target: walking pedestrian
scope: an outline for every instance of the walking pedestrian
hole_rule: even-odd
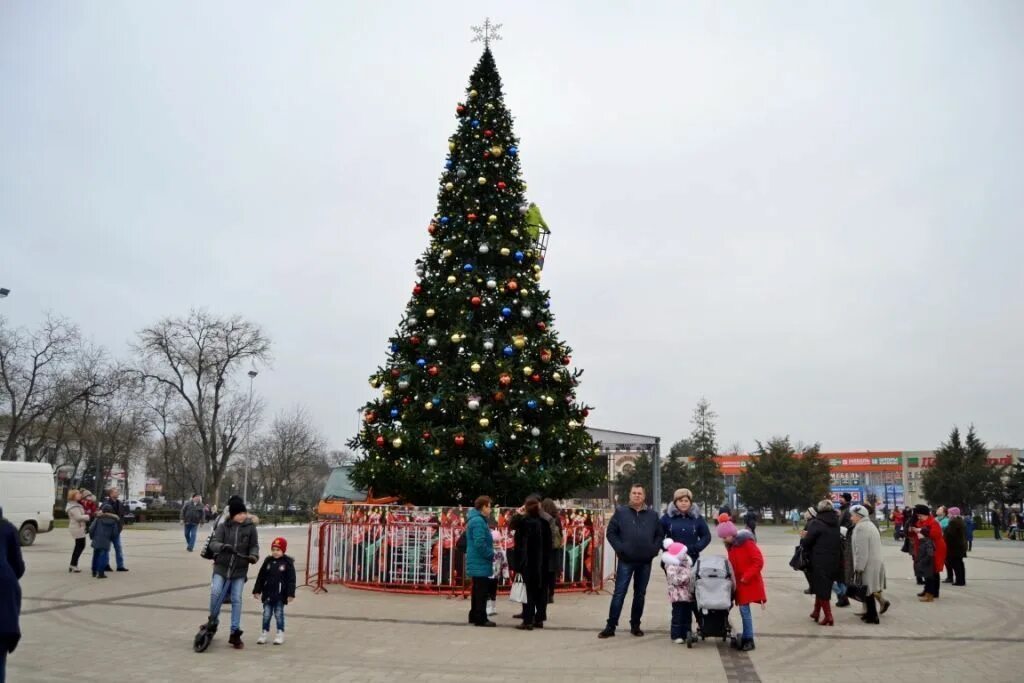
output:
[[[515,545],[513,551],[514,561],[512,567],[517,574],[523,578],[527,595],[527,602],[523,604],[522,623],[515,627],[519,630],[532,630],[536,628],[543,628],[547,615],[547,594],[545,590],[545,578],[548,572],[552,547],[551,528],[540,516],[541,510],[540,499],[536,496],[529,496],[524,504],[524,514],[518,518],[515,530]]]
[[[946,551],[945,543],[940,526],[931,515],[931,511],[927,505],[919,504],[914,507],[916,522],[911,531],[913,541],[916,572],[924,578],[924,590],[918,595],[921,602],[931,602],[938,598],[940,585],[939,574],[945,563]]]
[[[993,536],[995,540],[1001,540],[1000,530],[1001,526],[1001,516],[997,508],[993,507],[990,511],[990,520],[993,530]]]
[[[809,523],[806,530],[801,533],[801,543],[808,551],[810,555],[811,579],[815,597],[815,606],[809,617],[822,625],[834,625],[830,602],[833,582],[839,577],[841,558],[841,537],[839,529],[839,518],[830,499],[824,499],[817,504],[817,514]]]
[[[965,559],[968,549],[968,543],[967,526],[958,507],[949,507],[948,512],[949,521],[943,533],[947,552],[946,556],[947,578],[943,581],[958,586],[966,585],[965,572]]]
[[[81,571],[78,566],[79,560],[85,548],[86,540],[86,533],[89,517],[81,503],[81,491],[72,488],[68,493],[65,511],[68,517],[68,530],[74,542],[73,550],[69,566],[68,573],[77,573]]]
[[[735,525],[730,522],[718,525],[717,534],[727,548],[728,557],[734,571],[735,581],[735,601],[739,608],[742,622],[742,632],[740,638],[732,638],[732,646],[742,651],[750,651],[755,649],[751,604],[760,604],[765,610],[766,600],[766,591],[761,573],[764,566],[764,560],[753,533],[747,529],[737,531]]]
[[[271,554],[264,561],[258,573],[253,590],[254,597],[263,603],[262,628],[257,644],[265,644],[269,636],[271,617],[275,618],[277,632],[272,644],[279,645],[284,644],[285,634],[285,625],[284,606],[295,599],[296,577],[293,558],[287,555],[287,540],[280,536],[271,542]]]
[[[225,597],[230,594],[231,606],[231,631],[228,642],[236,649],[241,649],[245,646],[241,639],[242,595],[249,565],[259,561],[258,531],[240,497],[232,497],[228,506],[228,519],[218,526],[209,544],[209,550],[215,557],[211,587],[209,626],[215,630]]]
[[[198,527],[204,522],[205,512],[200,494],[195,493],[190,500],[183,505],[180,515],[180,520],[184,527],[184,532],[186,543],[186,548],[188,552],[193,552],[196,541]]]
[[[850,514],[850,508],[852,504],[852,494],[844,491],[840,496],[839,526],[841,539],[840,544],[840,560],[841,564],[839,576],[832,586],[837,596],[836,607],[847,607],[850,603],[846,593],[846,582],[852,573],[852,565],[850,549],[850,543],[853,524]]]
[[[644,632],[640,629],[644,607],[646,591],[650,576],[652,560],[658,555],[664,535],[657,513],[646,504],[646,495],[643,485],[635,484],[631,487],[629,505],[618,507],[613,515],[606,532],[606,538],[615,552],[618,559],[615,577],[615,586],[606,627],[599,633],[598,638],[606,638],[614,636],[631,581],[633,585],[633,598],[630,619],[631,633],[635,636],[643,636]]]
[[[3,517],[3,511],[0,507],[0,683],[5,680],[7,656],[16,649],[21,636],[19,621],[21,606],[21,588],[19,582],[25,571],[25,567],[20,548],[18,529]]]
[[[791,522],[792,528],[795,532],[799,527],[799,523],[801,519],[801,515],[799,511],[795,508],[790,511],[789,516],[789,521]]]
[[[755,510],[748,508],[747,512],[744,514],[743,519],[746,527],[756,539],[756,528],[758,521],[758,516]]]
[[[863,588],[863,596],[866,612],[861,618],[868,624],[879,624],[878,600],[887,611],[889,603],[881,595],[886,586],[885,569],[881,553],[881,538],[877,527],[871,522],[870,511],[860,505],[852,505],[851,510],[851,519],[854,526],[851,539],[852,560],[854,576],[853,583]]]
[[[92,566],[92,577],[100,579],[107,578],[105,571],[110,571],[109,562],[109,555],[110,549],[120,535],[121,529],[118,516],[113,512],[113,507],[108,503],[104,503],[100,509],[100,514],[96,516],[89,527],[89,535],[92,540],[93,553]]]
[[[665,550],[662,554],[662,562],[665,569],[671,610],[670,637],[675,644],[684,644],[689,636],[692,624],[693,599],[692,576],[692,561],[685,544],[665,538],[663,544]]]
[[[127,504],[120,500],[120,490],[116,487],[112,487],[108,492],[108,496],[104,501],[104,505],[110,504],[112,513],[116,515],[118,519],[119,531],[123,530],[125,517],[129,512]],[[116,566],[116,571],[121,572],[125,572],[129,571],[125,565],[123,547],[120,532],[112,540],[113,549],[115,554]],[[106,571],[111,571],[108,557],[108,565],[103,569]]]
[[[472,626],[493,627],[497,625],[488,619],[487,610],[487,603],[494,558],[493,541],[487,522],[492,510],[492,502],[488,496],[480,496],[475,500],[473,509],[469,510],[465,532],[466,538],[466,573],[471,579],[471,603],[468,621]]]

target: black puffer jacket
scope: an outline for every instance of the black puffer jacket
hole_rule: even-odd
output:
[[[840,578],[842,544],[838,516],[834,510],[819,511],[817,517],[809,521],[806,534],[801,540],[801,545],[808,550],[810,557],[810,571],[812,588],[819,599],[827,599],[831,593],[832,582]]]
[[[249,564],[257,562],[259,557],[258,535],[256,526],[251,517],[247,517],[243,522],[239,523],[231,519],[218,526],[208,547],[214,555],[214,572],[229,579],[246,578]]]
[[[253,591],[254,595],[261,595],[263,603],[274,604],[281,603],[286,604],[295,597],[296,577],[293,558],[283,554],[282,558],[266,557],[260,569],[255,582]]]

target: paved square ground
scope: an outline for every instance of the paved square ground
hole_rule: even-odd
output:
[[[113,574],[105,581],[93,580],[88,572],[91,549],[83,558],[81,575],[66,572],[72,544],[66,529],[42,535],[25,553],[28,570],[23,581],[23,642],[8,662],[11,683],[126,680],[146,682],[196,680],[237,681],[624,681],[826,681],[1020,681],[1024,675],[1024,542],[978,541],[967,562],[967,587],[943,586],[941,600],[931,604],[917,603],[909,558],[891,540],[883,542],[893,606],[879,627],[865,625],[848,609],[835,609],[836,627],[819,627],[807,619],[813,600],[802,594],[806,582],[787,566],[797,537],[774,527],[759,531],[767,563],[768,610],[754,609],[758,650],[745,655],[706,641],[689,650],[668,641],[669,609],[661,572],[653,571],[644,624],[648,636],[636,639],[621,627],[617,638],[601,642],[596,637],[606,618],[609,595],[559,595],[544,631],[522,632],[511,629],[515,605],[500,601],[497,630],[466,626],[467,601],[442,597],[389,595],[332,587],[326,595],[300,589],[297,601],[287,608],[288,642],[283,646],[257,646],[260,605],[249,596],[242,621],[247,648],[238,652],[227,647],[225,628],[205,654],[191,651],[192,637],[206,616],[211,563],[186,552],[179,528],[158,531],[127,530],[124,539],[130,572]],[[264,550],[275,535],[285,535],[301,572],[305,562],[306,530],[260,528]],[[723,552],[717,539],[708,552]]]

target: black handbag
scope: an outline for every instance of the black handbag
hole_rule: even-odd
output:
[[[796,571],[805,571],[809,566],[809,559],[806,550],[803,546],[798,544],[795,549],[794,553],[789,563],[792,568]]]

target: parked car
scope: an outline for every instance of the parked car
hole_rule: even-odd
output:
[[[140,510],[145,511],[147,510],[147,504],[140,500],[129,500],[128,506],[130,511],[135,512]]]

